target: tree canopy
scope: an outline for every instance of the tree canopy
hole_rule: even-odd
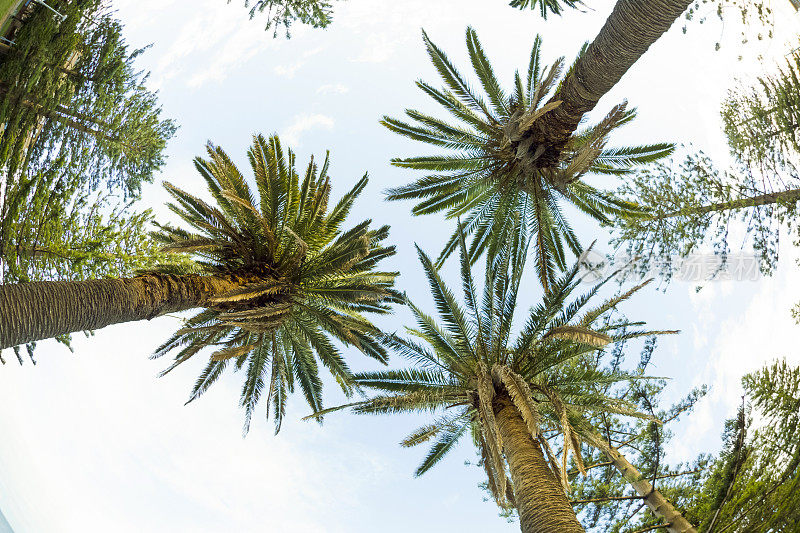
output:
[[[0,161],[6,169],[10,190],[19,182],[19,174],[61,169],[70,180],[93,189],[101,184],[119,188],[128,195],[137,193],[142,182],[148,182],[164,162],[164,147],[177,129],[172,121],[162,117],[157,95],[146,88],[147,74],[137,70],[134,62],[144,49],[130,50],[122,35],[123,26],[101,0],[77,0],[62,6],[65,17],[62,21],[40,6],[32,12],[15,37],[15,45],[6,51],[0,63],[0,122],[5,124],[0,141]]]
[[[514,234],[522,230],[533,235],[534,267],[545,290],[549,290],[559,271],[568,267],[566,248],[578,257],[584,249],[563,212],[564,205],[571,205],[600,223],[636,211],[636,205],[590,185],[580,178],[592,174],[618,176],[627,174],[637,166],[652,162],[671,153],[673,146],[669,143],[644,144],[636,146],[607,147],[611,132],[635,119],[636,113],[623,102],[612,109],[604,119],[575,133],[549,164],[542,161],[548,152],[544,144],[538,145],[534,133],[540,122],[561,105],[561,101],[552,101],[551,94],[557,88],[565,59],[559,57],[549,68],[541,65],[541,38],[535,38],[525,78],[515,73],[513,90],[506,92],[500,86],[474,29],[467,28],[466,39],[471,63],[486,97],[476,92],[445,55],[423,31],[423,38],[430,58],[445,83],[443,90],[421,81],[416,84],[459,121],[453,124],[412,109],[405,110],[413,124],[386,116],[382,122],[389,129],[406,137],[446,150],[451,153],[392,159],[392,165],[429,172],[412,183],[388,191],[389,200],[411,199],[418,201],[411,214],[419,215],[444,212],[448,218],[465,217],[463,232],[472,239],[468,253],[471,263],[484,254],[495,255],[497,247],[515,238]],[[437,260],[439,266],[456,249],[459,233],[456,229]]]
[[[742,405],[735,416],[723,422],[722,447],[716,454],[702,454],[688,464],[670,465],[664,461],[664,445],[671,440],[683,438],[670,432],[661,432],[658,440],[643,432],[633,441],[643,450],[642,459],[656,465],[657,472],[650,469],[648,474],[659,480],[659,489],[677,502],[691,522],[697,524],[700,533],[792,531],[800,516],[800,440],[797,427],[800,410],[800,368],[791,365],[785,360],[777,360],[742,378],[744,393]],[[642,507],[634,498],[613,498],[622,493],[617,487],[589,477],[580,486],[582,499],[597,499],[588,505],[583,524],[592,531],[608,531],[628,533],[663,523],[647,511],[637,515],[634,511]],[[658,402],[657,395],[651,401]]]
[[[155,172],[164,164],[166,143],[177,129],[171,120],[163,118],[156,94],[146,89],[147,74],[136,69],[135,60],[144,50],[131,50],[122,36],[123,27],[103,1],[79,0],[58,6],[65,18],[61,19],[42,6],[34,5],[15,34],[13,46],[5,48],[0,57],[0,182],[0,282],[13,283],[37,280],[76,280],[106,276],[127,276],[164,258],[151,236],[150,211],[137,209],[131,202],[139,193],[141,184],[152,180]]]
[[[777,68],[775,73],[759,77],[755,86],[740,85],[729,91],[721,110],[726,136],[732,157],[732,166],[722,171],[704,152],[685,147],[682,161],[658,162],[626,176],[617,193],[626,200],[639,205],[644,214],[616,218],[614,242],[630,256],[638,259],[633,269],[641,273],[656,270],[668,279],[674,271],[674,261],[709,248],[721,257],[720,268],[736,246],[756,256],[756,264],[746,266],[752,272],[754,266],[767,275],[777,266],[781,228],[785,227],[797,236],[796,214],[800,195],[800,137],[800,52],[794,52],[784,66]],[[732,247],[728,236],[742,233],[745,239]]]
[[[277,135],[268,139],[257,134],[248,154],[256,185],[255,194],[224,150],[209,143],[207,159],[195,158],[195,166],[215,201],[213,205],[171,184],[164,184],[175,201],[169,206],[192,230],[161,224],[158,238],[169,252],[191,254],[193,262],[155,268],[165,274],[199,274],[237,277],[240,287],[215,298],[155,351],[154,358],[178,350],[164,375],[210,346],[218,346],[193,387],[189,401],[197,399],[219,378],[227,367],[246,368],[240,403],[245,409],[245,433],[258,403],[263,398],[269,416],[271,406],[277,432],[281,428],[287,397],[297,385],[314,412],[322,409],[321,385],[316,358],[327,368],[347,395],[359,389],[342,355],[331,339],[357,347],[361,352],[385,364],[388,354],[378,340],[381,334],[365,315],[390,313],[390,304],[403,299],[392,287],[398,273],[376,270],[379,262],[395,253],[394,247],[383,245],[389,230],[388,225],[372,229],[367,219],[346,230],[342,229],[355,200],[367,184],[366,174],[332,207],[329,203],[331,187],[328,155],[320,166],[312,158],[300,175],[293,151],[284,152]]]
[[[280,28],[284,28],[286,37],[290,37],[290,28],[293,23],[298,22],[317,28],[325,28],[332,22],[333,4],[334,0],[245,0],[244,5],[249,9],[250,19],[254,18],[258,14],[265,14],[267,19],[265,30],[273,30],[273,37],[276,37]]]

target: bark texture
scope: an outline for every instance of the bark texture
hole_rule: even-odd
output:
[[[510,469],[516,507],[519,513],[521,533],[580,533],[584,532],[560,483],[550,469],[539,444],[534,441],[525,423],[520,414],[508,398],[498,397],[494,403],[495,416],[502,440],[505,457]]]
[[[700,215],[715,212],[760,206],[779,203],[784,204],[796,203],[800,201],[800,189],[793,189],[774,193],[767,193],[753,197],[734,200],[727,202],[721,202],[697,207],[689,208],[658,216],[652,217],[657,220],[679,216],[696,215]]]
[[[662,518],[669,524],[666,528],[669,533],[698,533],[695,529],[671,503],[658,491],[652,485],[628,460],[600,436],[596,435],[587,437],[587,442],[599,449],[611,460],[614,467],[621,473],[623,477],[643,499],[647,506],[653,513]]]
[[[562,101],[561,105],[540,119],[540,134],[548,147],[543,157],[549,160],[558,155],[577,128],[582,117],[594,108],[601,97],[606,94],[661,35],[666,32],[693,0],[619,0],[610,16],[585,53],[578,60],[550,101]]]
[[[153,318],[165,313],[180,311],[201,306],[211,297],[218,296],[237,287],[240,283],[233,277],[186,275],[144,275],[139,277],[72,282],[54,281],[43,281],[0,286],[0,349],[78,331],[99,329],[112,324]]]

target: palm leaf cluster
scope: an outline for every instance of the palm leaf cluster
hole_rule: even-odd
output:
[[[420,80],[416,85],[458,119],[456,124],[410,109],[405,111],[412,123],[384,116],[382,123],[391,130],[412,139],[454,152],[427,156],[392,159],[394,165],[430,173],[407,185],[391,189],[388,195],[390,200],[412,199],[418,201],[412,212],[417,215],[445,212],[448,218],[464,217],[464,232],[472,237],[468,256],[473,263],[485,250],[492,257],[500,243],[513,241],[521,225],[532,229],[538,275],[545,290],[549,290],[559,270],[568,267],[564,244],[577,256],[582,252],[580,242],[561,210],[564,201],[601,223],[609,223],[608,217],[637,213],[636,205],[587,184],[580,179],[590,173],[616,176],[626,174],[635,166],[652,162],[672,152],[673,145],[666,143],[614,148],[606,147],[610,132],[635,118],[635,110],[627,109],[625,103],[615,106],[603,120],[576,133],[562,150],[554,152],[537,127],[541,118],[562,103],[548,99],[561,76],[564,60],[560,57],[549,69],[540,65],[541,38],[536,37],[525,79],[516,72],[512,92],[506,92],[501,88],[474,30],[468,27],[466,38],[470,60],[486,98],[474,90],[442,51],[422,32],[432,63],[446,84],[442,90]],[[440,264],[457,248],[458,236],[455,231],[436,262]]]
[[[354,378],[359,386],[377,391],[370,399],[327,410],[350,408],[361,415],[428,411],[437,417],[404,439],[403,446],[414,446],[436,439],[416,473],[421,476],[446,455],[463,435],[469,434],[480,451],[493,496],[500,505],[512,504],[513,490],[503,460],[503,446],[495,419],[495,407],[501,399],[512,402],[555,473],[566,487],[567,459],[572,451],[579,469],[583,470],[580,454],[581,435],[592,430],[586,415],[605,413],[645,418],[629,400],[608,394],[609,387],[597,387],[642,378],[616,369],[599,369],[591,356],[610,343],[663,332],[642,331],[637,323],[608,319],[611,312],[646,283],[607,300],[595,308],[584,309],[603,283],[594,286],[589,292],[567,302],[579,283],[577,265],[558,279],[539,305],[531,309],[521,333],[512,340],[511,330],[525,253],[525,239],[505,248],[487,275],[482,298],[476,291],[462,235],[461,272],[465,305],[460,304],[451,290],[444,283],[430,258],[419,249],[419,254],[442,324],[410,303],[417,327],[406,329],[411,336],[387,335],[382,342],[412,363],[410,368],[362,373]],[[561,435],[560,462],[548,439]]]
[[[188,230],[162,225],[159,237],[168,251],[193,254],[192,271],[240,279],[239,288],[212,300],[208,307],[191,318],[153,354],[156,358],[180,347],[164,375],[211,344],[218,347],[198,379],[188,401],[198,398],[230,365],[246,374],[240,400],[246,412],[245,432],[249,426],[252,413],[261,398],[273,406],[277,432],[281,426],[287,394],[298,384],[309,405],[316,411],[322,408],[317,359],[328,369],[346,393],[351,393],[355,386],[350,370],[331,339],[355,346],[369,356],[385,363],[387,350],[375,339],[377,330],[363,313],[388,313],[390,303],[401,300],[392,287],[397,273],[376,270],[379,261],[394,254],[394,248],[381,244],[388,234],[388,225],[372,230],[368,219],[343,232],[341,228],[356,198],[368,183],[366,174],[333,208],[329,208],[330,185],[328,156],[320,169],[312,158],[302,177],[296,171],[293,151],[285,155],[276,135],[267,139],[258,135],[248,153],[257,188],[257,198],[238,169],[222,149],[208,144],[208,159],[195,158],[195,166],[204,179],[215,202],[214,206],[167,182],[166,187],[176,202],[169,205],[192,229]]]
[[[540,14],[543,19],[546,19],[548,14],[552,13],[556,15],[560,15],[564,6],[571,8],[578,8],[583,6],[583,2],[579,0],[511,0],[509,6],[521,9],[536,9],[538,5]]]

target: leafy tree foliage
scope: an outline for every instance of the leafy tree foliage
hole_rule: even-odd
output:
[[[59,169],[68,176],[68,181],[77,181],[91,189],[103,184],[120,188],[128,194],[135,194],[142,182],[151,180],[153,173],[163,165],[163,148],[176,129],[172,121],[162,118],[155,94],[146,89],[147,75],[135,70],[134,61],[143,50],[130,50],[122,37],[122,26],[100,0],[77,0],[60,6],[66,17],[62,22],[41,6],[35,10],[16,35],[15,42],[0,63],[0,120],[5,126],[0,137],[0,160],[7,171],[10,190],[18,183],[20,173],[28,171],[32,174]]]
[[[284,152],[276,135],[268,139],[256,135],[248,154],[256,185],[256,195],[223,149],[208,144],[208,159],[195,158],[195,166],[207,184],[216,205],[210,204],[169,183],[165,185],[176,202],[170,206],[193,230],[162,225],[158,237],[167,251],[193,254],[195,261],[188,265],[168,265],[158,270],[168,274],[193,273],[221,276],[233,275],[244,280],[239,288],[216,297],[154,352],[156,358],[177,349],[174,361],[161,375],[165,375],[209,346],[219,345],[195,384],[189,402],[201,396],[231,366],[246,371],[240,402],[246,413],[245,432],[259,400],[272,404],[277,433],[285,413],[285,400],[297,384],[314,412],[323,409],[317,359],[327,368],[347,395],[359,389],[339,350],[331,341],[331,337],[385,363],[386,351],[375,338],[378,332],[363,313],[387,314],[391,303],[402,299],[392,288],[397,273],[375,270],[381,260],[394,254],[394,248],[382,245],[388,234],[388,225],[372,230],[368,219],[345,231],[341,230],[355,199],[368,183],[366,174],[332,209],[329,205],[330,183],[328,157],[319,168],[312,157],[302,176],[297,173],[293,151]]]
[[[672,261],[708,246],[724,258],[732,251],[727,238],[744,230],[745,239],[741,246],[748,245],[758,254],[760,270],[768,274],[774,270],[778,259],[780,228],[785,225],[793,233],[797,231],[795,220],[800,199],[800,168],[797,163],[800,149],[800,52],[795,52],[785,66],[772,75],[760,77],[756,87],[743,87],[730,91],[721,110],[733,162],[733,168],[721,172],[705,154],[690,152],[680,164],[655,164],[627,177],[618,194],[626,200],[640,204],[645,215],[616,219],[616,243],[625,248],[629,255],[639,257],[636,268],[641,271],[651,270],[656,261],[664,277],[672,274]]]
[[[726,135],[733,155],[739,160],[757,167],[763,174],[792,172],[797,175],[797,156],[800,152],[800,48],[791,54],[785,65],[779,66],[773,74],[759,77],[756,85],[751,87],[743,86],[730,91],[722,106],[722,115]]]
[[[333,0],[245,0],[244,4],[249,10],[251,19],[257,15],[266,12],[267,22],[264,30],[273,30],[273,36],[277,36],[279,29],[283,26],[287,38],[290,37],[290,26],[296,21],[317,28],[325,28],[332,22]],[[579,0],[510,0],[510,6],[521,9],[538,9],[544,20],[550,13],[560,15],[565,7],[572,8],[578,8],[584,4]]]
[[[522,228],[533,233],[535,268],[546,291],[554,282],[557,270],[568,267],[565,246],[577,256],[583,247],[561,210],[563,203],[570,204],[601,223],[608,223],[611,218],[635,212],[634,205],[587,184],[581,178],[588,174],[619,176],[627,174],[634,167],[657,160],[673,151],[670,143],[607,148],[610,132],[635,118],[635,110],[627,110],[625,102],[615,107],[603,120],[576,133],[550,164],[542,163],[547,151],[544,144],[538,146],[533,134],[539,122],[562,103],[546,99],[559,80],[564,58],[559,59],[549,68],[541,66],[541,39],[536,37],[525,79],[516,72],[513,90],[508,93],[502,90],[474,30],[468,27],[466,37],[470,60],[487,98],[474,91],[443,52],[423,33],[423,38],[432,61],[446,85],[442,90],[421,81],[416,84],[458,120],[455,125],[415,110],[405,110],[414,124],[385,116],[382,123],[391,130],[405,136],[455,153],[393,159],[391,164],[430,173],[412,183],[389,191],[389,200],[413,199],[419,201],[411,212],[416,215],[444,212],[448,218],[465,217],[463,232],[472,238],[468,254],[472,263],[485,252],[494,255],[498,246],[511,241]],[[456,248],[459,234],[456,230],[439,256],[436,264],[441,264]]]
[[[509,5],[516,8],[523,9],[529,8],[535,10],[538,6],[541,17],[546,20],[548,13],[560,15],[564,7],[573,8],[579,8],[583,6],[583,2],[579,0],[511,0]]]
[[[668,408],[659,407],[667,380],[660,379],[636,382],[628,389],[621,391],[625,398],[635,402],[641,411],[652,415],[652,419],[622,419],[609,414],[593,420],[606,441],[629,457],[631,463],[636,464],[641,476],[686,515],[686,494],[676,490],[670,480],[679,479],[684,483],[697,482],[703,478],[703,470],[709,458],[701,455],[691,464],[668,465],[664,458],[666,444],[675,437],[669,425],[690,412],[707,391],[704,387],[693,390],[687,396]],[[587,531],[625,533],[669,522],[648,508],[644,496],[622,477],[608,456],[595,448],[583,446],[583,463],[589,465],[586,476],[581,477],[573,464],[571,471],[573,481],[571,499]],[[644,345],[636,372],[644,373],[650,365],[656,345],[656,338],[649,338]],[[609,364],[613,369],[623,364],[622,354],[626,345],[620,344],[614,348]]]
[[[51,190],[51,194],[30,192],[21,206],[15,206],[9,217],[7,244],[5,251],[5,283],[16,283],[37,280],[78,280],[105,277],[119,277],[130,276],[136,271],[152,267],[171,258],[160,252],[160,246],[150,234],[152,219],[150,211],[135,212],[132,203],[122,203],[106,194],[74,195],[65,213],[58,214],[51,211],[63,205],[56,196],[61,193]],[[42,186],[40,181],[33,186]]]
[[[697,0],[690,4],[685,14],[686,22],[683,27],[683,32],[686,34],[691,23],[705,24],[714,18],[724,25],[725,21],[740,22],[743,28],[740,33],[740,45],[747,45],[751,40],[762,41],[773,37],[774,18],[775,14],[772,5],[772,1],[784,1],[780,0]],[[720,50],[722,43],[718,41],[715,49]],[[796,0],[787,0],[793,2]]]
[[[147,76],[135,70],[134,61],[142,50],[130,51],[122,38],[122,27],[100,1],[78,0],[60,6],[66,17],[62,22],[41,6],[35,9],[15,37],[15,45],[6,51],[0,63],[0,120],[4,125],[0,139],[0,165],[3,169],[0,190],[0,256],[8,264],[0,269],[14,281],[30,280],[58,268],[61,278],[84,279],[73,263],[56,266],[56,255],[50,255],[45,266],[27,261],[41,250],[78,250],[124,247],[131,262],[123,268],[109,271],[110,275],[129,273],[137,267],[134,233],[147,248],[145,213],[140,213],[124,220],[112,220],[111,214],[130,213],[130,207],[114,198],[137,195],[142,181],[149,181],[163,163],[163,149],[176,128],[171,121],[162,119],[155,94],[148,91],[144,84]],[[75,229],[84,222],[90,229],[99,215],[113,226],[109,231],[86,232],[85,243]],[[103,185],[110,193],[96,192]],[[114,242],[125,233],[126,241]]]
[[[8,222],[3,227],[3,259],[0,283],[18,283],[39,280],[75,281],[95,278],[132,276],[137,270],[151,268],[158,263],[180,262],[180,258],[161,253],[159,243],[151,236],[152,218],[149,210],[136,212],[132,203],[123,203],[105,193],[97,194],[73,194],[69,201],[58,197],[65,192],[52,189],[52,184],[44,179],[30,182],[32,187],[44,187],[43,191],[31,190],[24,197],[17,195],[8,215]],[[71,335],[62,335],[56,339],[71,349]],[[35,342],[25,346],[30,360],[35,363],[34,354]],[[17,358],[22,363],[20,347],[14,347]],[[67,212],[57,212],[64,207]]]
[[[572,452],[579,470],[585,471],[579,452],[583,439],[595,433],[589,418],[603,414],[650,418],[622,395],[609,394],[611,387],[643,377],[617,368],[599,369],[595,362],[599,350],[611,343],[662,332],[641,331],[637,322],[602,320],[622,301],[632,295],[633,290],[587,309],[588,303],[600,286],[567,302],[579,284],[577,265],[558,279],[541,303],[531,309],[521,333],[513,341],[511,333],[519,282],[526,253],[525,240],[507,245],[488,270],[482,299],[475,289],[463,236],[460,241],[462,282],[465,306],[460,305],[440,277],[431,259],[419,249],[419,255],[442,321],[441,325],[410,302],[417,326],[406,331],[424,343],[392,334],[382,342],[412,363],[411,368],[357,374],[355,383],[378,392],[372,398],[318,413],[350,407],[359,414],[387,414],[405,412],[428,412],[439,415],[432,423],[416,430],[402,444],[411,447],[436,439],[416,473],[421,476],[443,458],[459,439],[469,433],[480,452],[492,495],[502,507],[510,501],[520,512],[522,531],[532,531],[527,504],[531,485],[546,484],[546,480],[525,478],[515,468],[515,442],[510,442],[501,422],[506,404],[527,429],[530,441],[560,484],[552,496],[555,501],[539,501],[534,504],[557,513],[557,502],[568,485],[568,457]],[[561,458],[560,462],[549,440],[558,440]],[[543,486],[538,499],[548,492]]]
[[[800,519],[800,423],[800,368],[791,366],[784,360],[780,360],[742,378],[745,393],[753,409],[750,417],[743,407],[736,418],[727,422],[724,436],[725,444],[703,488],[703,496],[695,512],[703,518],[702,529],[705,533],[726,531],[764,533],[775,531],[793,531]]]
[[[136,212],[129,200],[164,162],[163,150],[176,129],[172,121],[161,118],[156,95],[145,88],[146,75],[135,69],[134,60],[143,50],[130,50],[122,36],[122,26],[101,1],[79,0],[58,6],[65,16],[62,21],[44,7],[35,5],[14,38],[15,44],[0,55],[0,169],[0,281],[13,283],[36,280],[77,280],[107,276],[127,276],[164,258],[150,234],[149,212]],[[58,339],[69,344],[69,335]]]
[[[249,7],[250,19],[254,18],[258,14],[266,12],[267,22],[264,30],[273,30],[273,37],[277,36],[279,28],[284,27],[287,39],[290,35],[289,29],[293,22],[298,22],[309,25],[315,28],[325,28],[332,22],[333,0],[245,0],[244,7]]]
[[[628,177],[617,192],[621,197],[640,204],[644,215],[616,218],[614,243],[631,258],[637,258],[628,271],[642,275],[655,271],[668,280],[675,271],[677,259],[710,249],[720,256],[719,268],[723,267],[731,251],[748,245],[757,255],[757,265],[763,273],[771,273],[777,265],[781,224],[793,228],[800,192],[800,176],[796,172],[764,175],[741,163],[736,171],[720,171],[704,153],[689,151],[682,162],[657,163]],[[740,243],[738,237],[743,227],[744,237]],[[737,239],[732,248],[730,239],[732,235]]]
[[[778,360],[742,378],[745,393],[742,406],[735,417],[724,422],[723,447],[717,455],[702,454],[690,464],[666,465],[661,455],[657,472],[651,470],[648,474],[659,480],[659,489],[685,510],[685,514],[701,533],[745,532],[759,533],[795,531],[800,514],[800,436],[798,432],[798,418],[800,411],[800,368],[789,365],[785,360]],[[589,476],[579,486],[584,498],[598,500],[587,505],[582,514],[584,525],[591,530],[629,533],[664,523],[645,509],[640,513],[641,503],[634,499],[612,499],[623,493],[616,486],[607,491],[606,486]],[[669,439],[680,437],[664,430],[658,440],[644,433],[631,442],[645,452],[641,457],[660,457],[652,454],[658,443],[661,449]]]

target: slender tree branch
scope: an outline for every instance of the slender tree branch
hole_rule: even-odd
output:
[[[672,525],[670,524],[672,523],[662,523],[664,524],[660,524],[640,529],[633,532],[631,533],[643,533],[649,531],[650,531],[661,528],[666,528]]]
[[[742,405],[739,412],[738,421],[740,425],[739,432],[737,436],[736,449],[736,454],[734,458],[734,470],[724,497],[717,507],[711,522],[707,530],[708,533],[712,533],[717,520],[722,509],[730,497],[742,464],[741,455],[743,449],[746,429],[745,412],[745,397],[743,394],[742,399]]]
[[[613,465],[613,461],[606,461],[587,466],[583,469],[587,471],[594,468]],[[574,470],[567,473],[571,476],[575,475],[580,472],[578,470]]]
[[[703,468],[699,468],[697,469],[678,473],[668,474],[661,475],[656,477],[656,479],[662,479],[692,474],[700,472],[704,470]]]
[[[598,498],[578,500],[571,500],[571,504],[577,504],[599,502],[609,501],[632,500],[643,500],[644,496],[640,496],[613,496]]]

